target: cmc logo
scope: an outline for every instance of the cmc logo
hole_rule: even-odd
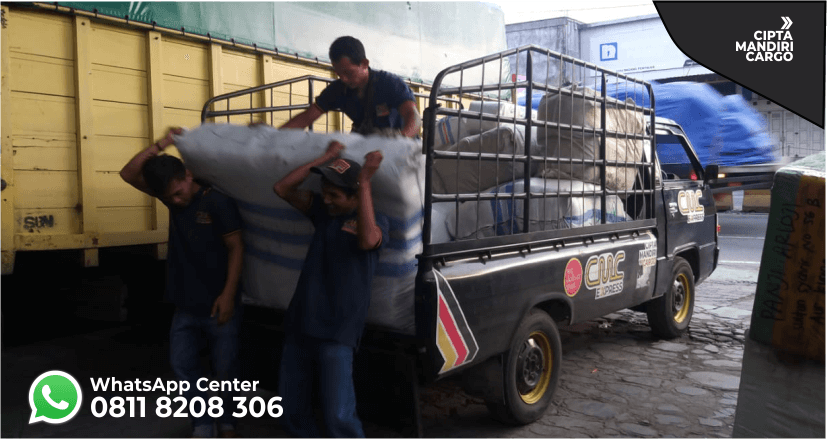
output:
[[[704,218],[704,207],[701,203],[702,193],[701,189],[694,191],[680,191],[678,195],[678,207],[682,215],[687,217],[687,223],[703,222]]]
[[[585,266],[585,282],[587,289],[596,290],[596,299],[610,296],[622,292],[623,286],[624,272],[620,269],[619,265],[625,258],[625,251],[620,251],[614,254],[610,253],[606,253],[590,257]]]
[[[603,61],[617,60],[617,42],[612,43],[600,44],[600,60]]]

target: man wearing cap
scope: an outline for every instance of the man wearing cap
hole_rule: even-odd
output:
[[[387,238],[387,219],[381,216],[378,222],[374,212],[370,181],[382,161],[381,151],[366,154],[364,166],[338,156],[345,146],[333,140],[322,156],[296,169],[275,184],[274,192],[309,217],[315,229],[295,292],[285,316],[286,337],[281,361],[279,390],[284,410],[282,424],[290,435],[305,437],[320,437],[314,414],[311,396],[314,382],[318,383],[319,404],[328,437],[363,437],[364,433],[357,414],[352,370],[353,356],[360,339],[370,301],[370,287],[378,259],[378,249]],[[312,171],[322,175],[321,194],[298,189]]]
[[[394,131],[408,137],[414,137],[418,135],[421,124],[421,118],[417,110],[412,91],[399,77],[386,71],[370,69],[363,44],[357,39],[350,36],[344,36],[336,39],[329,48],[329,56],[338,79],[325,88],[310,107],[288,121],[280,128],[306,128],[328,111],[337,110],[343,111],[353,122],[352,131],[362,134],[381,132]]]

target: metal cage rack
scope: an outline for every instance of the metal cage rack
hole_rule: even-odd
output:
[[[426,256],[444,256],[472,251],[513,249],[585,234],[632,231],[654,226],[654,131],[646,126],[654,126],[654,109],[616,98],[636,89],[648,93],[653,107],[654,97],[650,84],[552,51],[534,46],[524,46],[446,68],[435,78],[425,116],[424,152],[427,156],[424,238]],[[462,220],[460,209],[469,202],[478,209],[472,233],[465,237],[454,236],[451,242],[434,242],[432,233],[440,219],[434,215],[434,206],[453,202],[453,217],[446,220],[458,231]],[[463,133],[463,124],[472,131],[506,128],[518,138],[506,146],[501,135],[487,145],[482,134],[463,144],[445,145],[441,142],[451,121],[450,133]],[[571,207],[577,202],[582,203],[581,212],[600,203],[599,218],[594,218],[594,225],[583,227],[566,219],[547,218],[549,203],[555,203],[559,214],[564,203]],[[497,222],[487,233],[480,233],[482,203],[491,203],[491,213]],[[635,183],[613,188],[607,188],[607,173],[631,175]],[[614,218],[607,214],[607,200],[622,200],[627,217]],[[575,189],[578,172],[591,172],[591,191],[582,184],[580,190]],[[468,110],[464,104],[471,100],[498,101],[493,112],[482,104]],[[444,98],[457,98],[463,103],[458,109],[439,105]],[[518,95],[525,95],[525,112],[516,104]],[[542,187],[532,186],[532,179],[543,176]],[[542,211],[542,215],[532,219],[531,208]],[[629,118],[637,119],[640,123],[630,130]],[[469,184],[469,175],[475,173],[477,185]],[[550,189],[549,185],[560,189],[569,180],[569,190]],[[543,96],[537,111],[534,102],[538,97]],[[620,126],[617,122],[618,115],[627,121]],[[629,154],[629,144],[640,152]],[[445,183],[446,176],[455,178],[453,182]],[[573,153],[580,143],[581,155]],[[624,154],[617,145],[628,146]],[[445,169],[455,168],[452,177]]]

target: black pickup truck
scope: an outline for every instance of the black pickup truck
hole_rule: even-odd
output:
[[[714,165],[703,169],[681,127],[672,121],[654,117],[654,109],[606,97],[607,84],[643,88],[655,101],[649,84],[546,49],[527,45],[446,68],[434,80],[429,95],[417,94],[420,104],[428,102],[423,112],[425,170],[421,252],[417,257],[413,307],[415,330],[407,335],[368,326],[368,332],[383,332],[382,340],[393,339],[407,348],[396,350],[410,359],[422,383],[462,373],[466,392],[484,398],[493,416],[507,423],[524,424],[540,419],[552,399],[563,362],[558,325],[571,325],[627,308],[646,312],[652,331],[663,338],[675,338],[688,328],[693,312],[696,286],[710,275],[717,265],[717,215],[709,183],[719,174]],[[304,77],[218,96],[205,104],[201,120],[218,122],[242,115],[259,117],[287,110],[306,108],[310,104],[259,106],[241,109],[214,111],[220,101],[246,102],[245,94],[267,93],[301,81],[328,82],[326,78]],[[696,178],[662,170],[657,153],[659,143],[680,144]],[[542,90],[545,95],[536,114],[511,104],[517,93],[526,92],[528,108],[534,90]],[[377,338],[367,334],[363,344]]]

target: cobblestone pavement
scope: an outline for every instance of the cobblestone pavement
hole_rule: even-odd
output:
[[[731,437],[743,354],[744,331],[748,328],[757,279],[757,266],[720,266],[710,279],[698,286],[694,313],[688,334],[671,341],[658,340],[652,336],[645,314],[626,310],[572,327],[562,327],[563,361],[559,384],[551,406],[544,417],[534,424],[517,428],[505,426],[490,419],[482,400],[466,396],[455,382],[438,382],[423,391],[422,402],[425,435],[429,437]],[[395,432],[377,426],[371,433],[383,436],[397,436]]]
[[[453,381],[438,382],[422,390],[420,401],[425,436],[434,437],[731,437],[740,375],[744,330],[748,327],[757,276],[757,266],[735,266],[720,266],[710,279],[698,287],[694,313],[688,334],[671,341],[656,340],[651,334],[644,314],[626,310],[572,327],[560,327],[563,340],[562,374],[552,404],[545,416],[534,424],[518,428],[506,426],[490,419],[483,401],[465,395]],[[86,405],[72,421],[58,426],[42,423],[27,424],[30,412],[25,396],[34,377],[46,370],[56,369],[88,375],[97,371],[119,377],[173,378],[158,346],[141,343],[126,337],[122,330],[112,329],[93,333],[3,350],[2,437],[188,437],[188,420],[180,418],[100,419],[94,418]],[[257,418],[246,417],[241,423],[238,431],[245,437],[284,437],[277,420],[266,417]],[[367,436],[398,437],[403,433],[387,426],[364,422]],[[268,400],[275,393],[260,390],[259,395]],[[147,393],[147,402],[162,394]]]

